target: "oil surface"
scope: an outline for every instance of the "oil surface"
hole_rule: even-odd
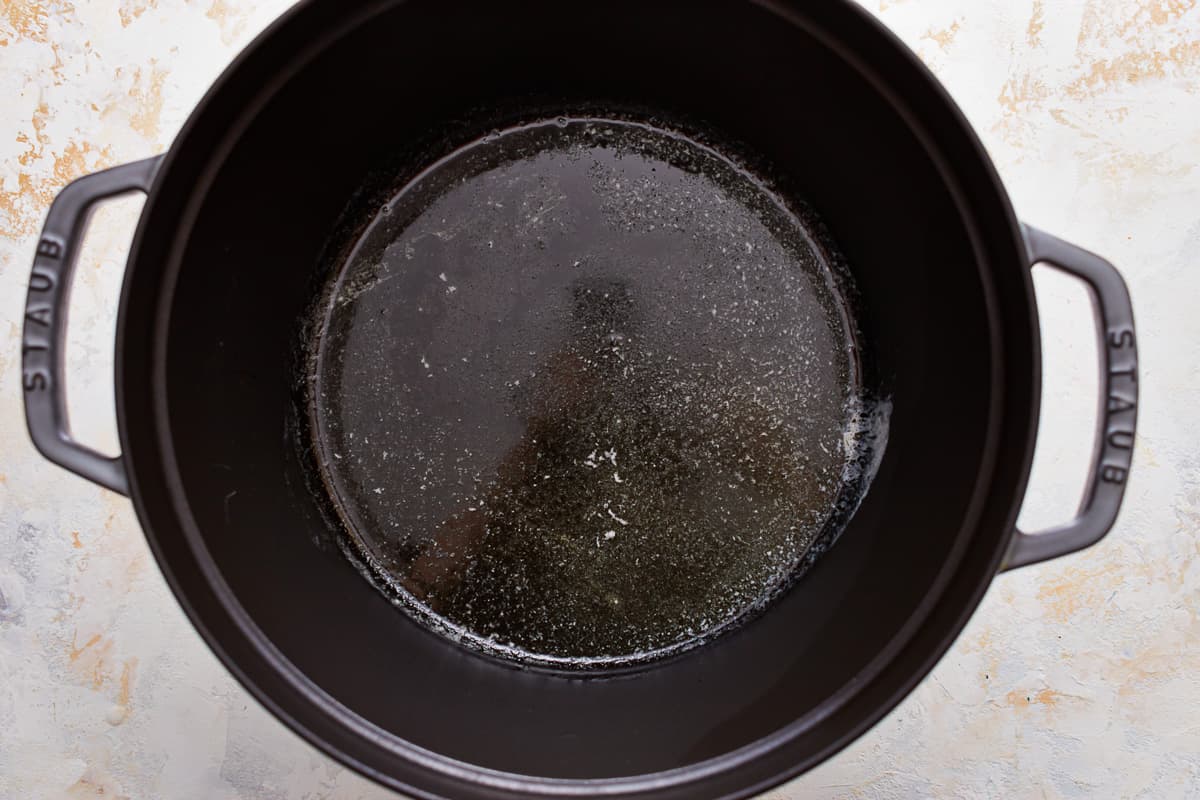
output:
[[[316,351],[312,412],[324,474],[358,554],[411,614],[471,645],[526,660],[581,664],[628,662],[687,647],[739,621],[786,586],[826,524],[860,454],[852,428],[859,401],[853,332],[831,270],[797,218],[756,179],[716,151],[674,132],[614,119],[558,118],[496,132],[457,150],[408,183],[378,214],[358,240],[331,290]]]

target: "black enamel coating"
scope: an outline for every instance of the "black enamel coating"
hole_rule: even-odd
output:
[[[904,697],[949,647],[1008,553],[1036,434],[1039,365],[1036,316],[1026,243],[985,154],[950,100],[908,51],[852,4],[841,2],[525,4],[313,1],[301,4],[250,46],[206,97],[162,162],[139,224],[122,297],[117,336],[118,417],[129,487],[152,549],[182,606],[222,661],[274,714],[323,750],[388,786],[428,798],[598,797],[747,797],[809,768],[859,735]],[[636,104],[702,119],[777,165],[786,184],[820,214],[843,249],[861,294],[863,332],[894,405],[889,444],[874,485],[838,543],[767,614],[710,646],[604,678],[511,668],[423,630],[370,587],[331,542],[332,521],[305,468],[297,362],[332,226],[354,197],[381,189],[378,169],[431,130],[477,113],[499,98],[544,106],[592,99]],[[1034,248],[1034,256],[1082,270],[1074,251]],[[1108,277],[1097,280],[1102,299],[1121,297]],[[1115,321],[1119,303],[1104,305],[1104,318]]]

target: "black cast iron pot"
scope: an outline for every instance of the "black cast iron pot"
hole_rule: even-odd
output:
[[[843,747],[899,702],[946,651],[998,571],[1070,553],[1100,540],[1116,518],[1130,462],[1136,407],[1135,338],[1129,296],[1111,264],[1016,221],[992,166],[967,124],[938,84],[894,38],[849,2],[609,2],[604,4],[314,1],[299,4],[248,48],[204,99],[166,155],[85,177],[62,190],[49,212],[31,277],[23,344],[24,389],[30,434],[44,456],[133,500],[151,547],[180,604],[227,668],[280,719],[324,751],[381,783],[422,797],[746,797],[802,772]],[[397,610],[329,541],[331,521],[305,465],[297,336],[323,284],[327,243],[378,168],[429,132],[503,99],[510,107],[524,98],[539,108],[598,99],[699,119],[767,159],[823,220],[856,283],[861,328],[879,386],[892,402],[889,438],[873,483],[836,544],[763,613],[733,632],[674,657],[599,675],[521,667],[465,649]],[[1092,472],[1078,518],[1063,527],[1030,536],[1014,529],[1030,466],[1039,404],[1039,335],[1029,267],[1041,261],[1080,277],[1093,289],[1104,379]],[[148,194],[129,261],[118,318],[116,384],[122,456],[104,458],[71,438],[65,412],[62,367],[67,290],[88,212],[97,201],[130,190]]]

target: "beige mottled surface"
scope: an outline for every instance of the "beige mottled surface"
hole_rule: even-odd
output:
[[[1023,218],[1111,257],[1133,288],[1142,352],[1142,410],[1135,468],[1124,513],[1109,540],[1085,554],[999,578],[964,635],[928,680],[886,720],[841,755],[770,797],[1200,797],[1200,425],[1197,421],[1200,379],[1200,12],[1194,0],[871,0],[867,4],[941,76],[984,138]],[[289,4],[286,0],[59,0],[0,0],[0,554],[0,798],[385,798],[394,796],[337,766],[289,733],[236,686],[190,628],[161,580],[127,502],[44,463],[31,449],[21,420],[18,370],[21,305],[37,228],[53,193],[75,175],[163,151],[205,88],[243,44]],[[1045,426],[1024,522],[1034,527],[1065,517],[1079,491],[1095,382],[1087,301],[1073,282],[1050,274],[1038,278],[1047,341]],[[77,428],[87,440],[115,445],[110,376],[114,297],[138,202],[125,200],[96,219],[73,300],[70,379]]]

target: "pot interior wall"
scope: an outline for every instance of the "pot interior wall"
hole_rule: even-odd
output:
[[[684,3],[518,4],[417,1],[384,11],[310,60],[273,94],[238,137],[206,194],[188,236],[170,312],[166,392],[175,452],[188,504],[208,550],[239,603],[283,656],[332,698],[392,736],[463,762],[511,772],[565,778],[629,776],[681,767],[751,744],[821,710],[897,636],[918,610],[962,539],[964,516],[989,465],[983,457],[992,392],[989,314],[967,229],[935,166],[902,119],[843,59],[761,5]],[[656,109],[702,121],[764,156],[818,213],[845,255],[861,296],[861,325],[880,391],[892,398],[890,439],[874,485],[838,543],[770,610],[741,629],[684,656],[600,679],[524,670],[478,656],[423,629],[374,590],[332,544],[331,524],[308,480],[301,446],[300,327],[322,283],[322,253],[349,202],[432,129],[497,101],[524,98],[540,106],[590,99]]]

